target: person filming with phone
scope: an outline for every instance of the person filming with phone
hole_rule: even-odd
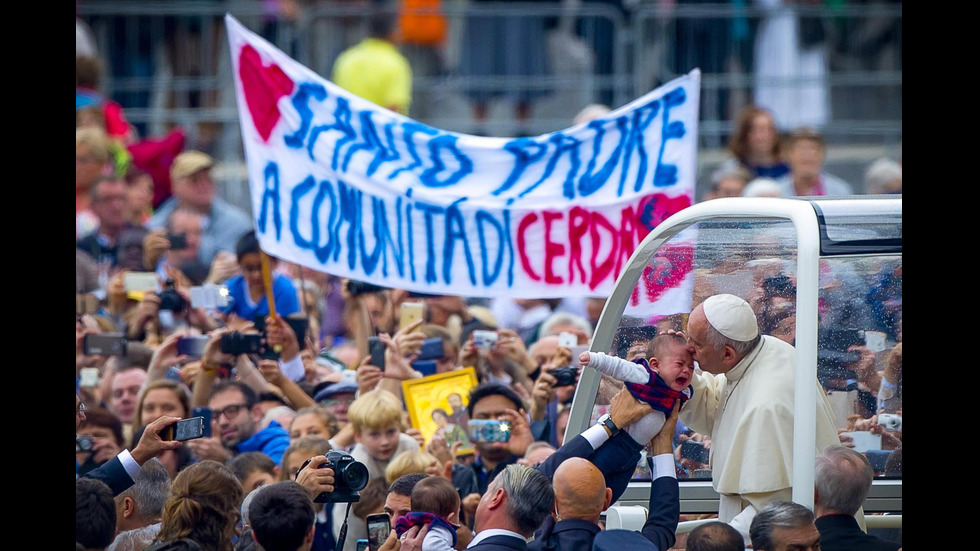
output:
[[[121,493],[133,485],[135,476],[146,462],[152,458],[160,455],[164,450],[173,450],[183,446],[182,442],[175,440],[165,440],[160,434],[178,421],[178,417],[161,416],[146,427],[138,443],[132,450],[124,449],[113,458],[100,466],[88,472],[84,476],[97,479],[107,484],[112,491],[114,496]],[[76,393],[76,435],[79,428],[86,418],[85,412],[87,408]]]

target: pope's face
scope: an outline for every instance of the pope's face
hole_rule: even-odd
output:
[[[688,350],[702,371],[717,374],[725,373],[726,369],[722,360],[724,356],[725,347],[717,348],[708,342],[707,337],[709,325],[703,310],[703,305],[698,305],[690,315],[688,322],[687,341]]]

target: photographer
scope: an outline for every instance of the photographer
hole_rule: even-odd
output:
[[[572,361],[570,350],[566,347],[558,347],[558,335],[548,335],[542,337],[529,348],[528,356],[535,359],[539,374],[532,388],[529,412],[531,423],[531,430],[535,440],[542,440],[548,442],[553,446],[558,447],[563,436],[558,431],[558,417],[560,408],[570,407],[578,379],[578,371],[574,372],[572,383],[561,385],[555,374],[555,370],[571,365],[578,366],[578,360]]]
[[[114,496],[121,493],[134,484],[134,478],[144,463],[166,450],[174,450],[180,448],[184,443],[174,440],[163,440],[160,435],[160,431],[180,420],[176,417],[162,416],[147,426],[133,450],[123,449],[117,455],[100,466],[88,472],[84,476],[94,478],[106,483],[112,491]],[[80,426],[86,419],[86,408],[76,393],[76,435]]]
[[[224,379],[216,383],[219,371],[224,372],[230,364],[244,374],[256,369],[247,354],[236,349],[234,353],[224,352],[229,345],[222,342],[226,336],[236,337],[234,341],[239,342],[247,336],[226,327],[213,332],[205,347],[201,362],[201,367],[193,388],[192,406],[208,405],[212,412],[212,428],[219,434],[194,440],[188,443],[198,459],[212,459],[224,462],[232,456],[249,451],[261,451],[270,457],[278,464],[289,442],[289,432],[275,420],[261,430],[257,430],[263,413],[257,406],[257,391],[241,380]],[[232,375],[229,370],[226,376]]]

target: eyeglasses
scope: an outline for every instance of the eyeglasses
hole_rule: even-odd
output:
[[[216,409],[212,410],[212,415],[215,420],[219,420],[224,414],[230,420],[234,420],[239,415],[243,408],[248,407],[248,404],[235,404],[227,406],[222,409]]]
[[[342,404],[351,405],[354,400],[354,397],[349,396],[345,397],[332,398],[333,397],[320,400],[319,405],[326,407],[332,407]]]
[[[86,408],[85,404],[80,402],[77,407],[76,410],[76,415],[80,414],[84,414],[86,410]]]

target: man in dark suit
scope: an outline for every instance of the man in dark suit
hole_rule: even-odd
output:
[[[865,533],[857,522],[855,515],[863,504],[871,487],[874,475],[873,467],[863,454],[841,445],[827,447],[816,459],[814,501],[815,523],[821,537],[821,546],[824,551],[837,551],[859,549],[866,551],[894,551],[901,548],[901,544],[887,541]]]
[[[117,456],[98,467],[88,472],[83,476],[97,479],[105,483],[111,490],[114,496],[118,495],[133,485],[135,476],[146,462],[150,459],[159,455],[162,451],[176,449],[183,445],[181,441],[166,441],[161,438],[160,431],[181,419],[177,417],[163,416],[147,425],[137,445],[132,451],[124,449]],[[84,406],[76,393],[76,431],[85,419]]]
[[[677,418],[676,408],[659,433],[651,441],[652,455],[649,459],[652,477],[648,517],[641,532],[614,529],[602,531],[599,525],[600,514],[619,498],[635,468],[636,459],[605,465],[607,452],[613,452],[615,441],[611,440],[597,449],[595,455],[589,459],[573,457],[561,462],[554,471],[553,479],[556,501],[555,509],[552,516],[546,519],[527,548],[532,551],[588,551],[595,548],[622,550],[626,548],[665,551],[673,545],[679,516],[679,492],[674,465],[672,439]],[[627,391],[622,391],[613,398],[611,415],[620,419],[624,412],[629,412],[628,419],[633,420],[649,413],[650,407],[637,401]],[[580,438],[599,426],[612,434],[606,425],[598,424],[575,438]],[[632,443],[632,438],[617,428],[613,437],[625,436]],[[604,472],[617,488],[607,487],[607,478]]]
[[[568,441],[535,469],[512,463],[501,463],[494,469],[496,476],[491,479],[477,506],[474,527],[477,534],[466,549],[478,547],[480,551],[490,549],[498,551],[523,551],[534,548],[525,541],[550,518],[549,514],[554,507],[554,491],[550,481],[565,461],[572,461],[568,478],[575,479],[575,466],[581,467],[583,462],[596,471],[602,471],[599,475],[604,507],[618,499],[626,488],[639,459],[641,447],[629,434],[620,429],[650,413],[650,406],[637,400],[625,389],[613,398],[609,414],[600,418],[600,422]],[[412,528],[401,537],[400,551],[420,551],[425,529]],[[483,385],[476,401],[504,395],[498,384]],[[661,432],[667,434],[666,455],[669,461],[669,474],[674,474],[671,440],[674,431],[672,424],[670,430]],[[510,430],[516,435],[529,429],[519,416]],[[505,490],[511,487],[514,475],[526,480],[519,489]],[[676,480],[674,479],[674,525],[675,529],[678,510]],[[536,515],[545,498],[552,500],[541,516]],[[501,400],[495,407],[507,406],[507,400]],[[508,473],[506,480],[499,478],[504,473]],[[672,544],[674,529],[669,530]],[[527,490],[527,484],[538,489]],[[540,535],[536,535],[535,542],[539,541]]]
[[[527,541],[554,507],[554,492],[550,480],[538,470],[520,464],[509,464],[501,470],[491,482],[479,502],[474,521],[475,536],[466,549],[477,551],[527,551]]]

